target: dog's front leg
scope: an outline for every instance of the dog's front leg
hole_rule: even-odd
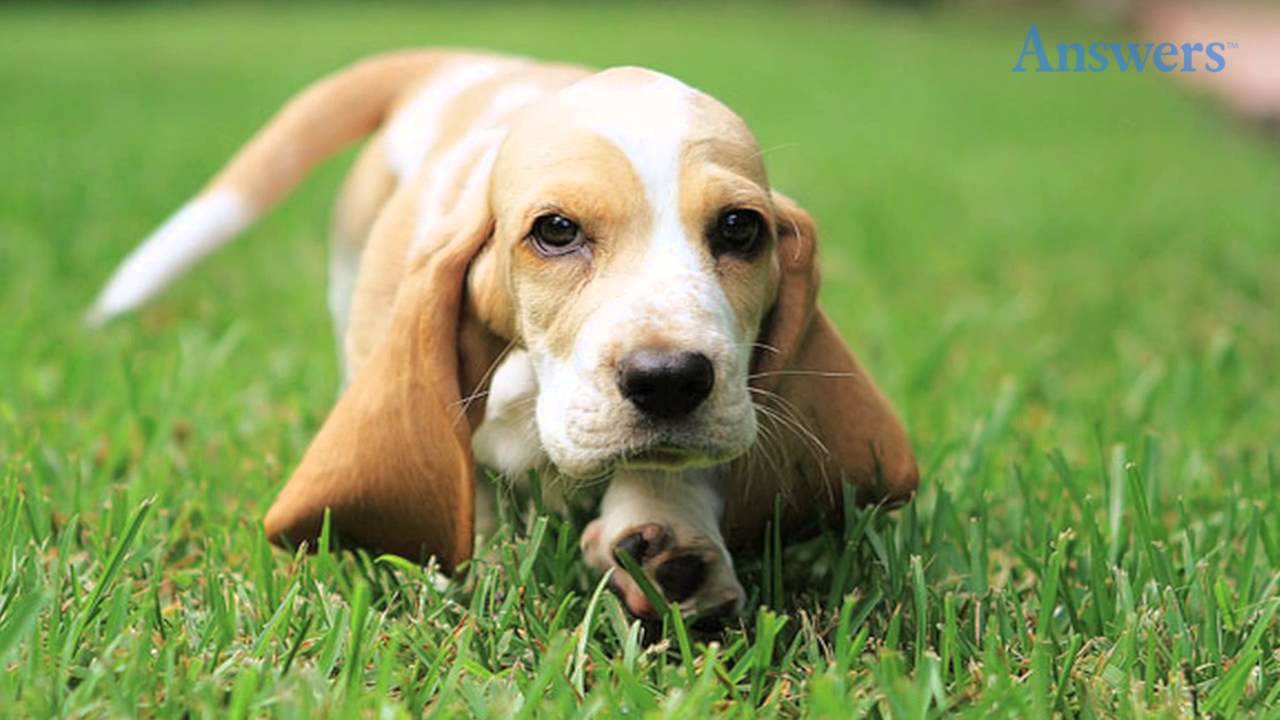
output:
[[[720,531],[720,521],[723,505],[718,481],[712,471],[675,472],[620,470],[611,481],[601,502],[600,515],[585,528],[580,545],[587,563],[601,572],[615,566],[612,582],[630,611],[638,617],[654,619],[658,614],[633,579],[623,569],[618,559],[618,549],[626,550],[641,566],[651,583],[669,600],[678,603],[683,615],[724,616],[739,612],[745,597]]]

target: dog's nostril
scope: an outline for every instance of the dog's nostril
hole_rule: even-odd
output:
[[[641,349],[625,357],[619,367],[618,383],[622,395],[646,415],[662,419],[674,419],[687,415],[699,406],[709,395],[714,384],[714,366],[705,354],[693,352],[672,352],[659,350]]]

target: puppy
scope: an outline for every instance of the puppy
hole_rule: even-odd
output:
[[[515,479],[540,469],[569,501],[604,487],[597,514],[580,541],[586,563],[603,572],[626,549],[666,597],[688,614],[735,613],[745,598],[730,553],[757,545],[780,497],[786,538],[812,531],[825,516],[837,520],[846,486],[866,502],[899,503],[913,494],[918,477],[910,443],[893,411],[816,305],[815,225],[805,211],[770,187],[755,138],[742,120],[720,102],[666,75],[633,67],[601,71],[476,53],[415,50],[371,58],[316,83],[288,103],[207,186],[130,255],[105,288],[88,317],[98,324],[140,305],[204,255],[237,235],[273,206],[319,161],[360,138],[371,136],[340,192],[334,217],[329,304],[341,348],[344,388],[336,405],[265,518],[266,532],[277,542],[314,541],[327,508],[335,530],[356,543],[422,560],[432,555],[447,573],[470,557],[476,532],[476,462]],[[628,608],[639,617],[658,613],[621,569],[613,579]]]

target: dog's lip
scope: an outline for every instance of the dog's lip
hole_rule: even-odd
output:
[[[705,449],[668,442],[658,442],[621,454],[614,463],[619,467],[633,469],[646,469],[677,470],[718,464],[723,461]]]
[[[557,465],[558,471],[567,477],[582,481],[605,480],[618,470],[654,470],[671,472],[696,468],[709,467],[723,463],[725,459],[701,448],[661,442],[631,448],[600,456],[588,467],[567,468]]]
[[[629,465],[639,463],[649,464],[674,465],[682,464],[697,454],[693,449],[680,446],[670,443],[657,443],[637,451],[626,453],[618,463],[622,465]]]

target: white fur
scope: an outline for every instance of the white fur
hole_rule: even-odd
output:
[[[601,502],[599,518],[603,539],[615,540],[636,525],[655,521],[679,522],[691,534],[706,538],[727,555],[718,529],[724,503],[708,472],[675,473],[659,471],[620,471],[614,476]],[[610,560],[605,554],[588,558],[593,564],[606,566]]]
[[[685,604],[691,610],[707,609],[744,596],[718,526],[723,507],[718,464],[745,451],[756,438],[755,416],[745,382],[750,353],[748,330],[739,326],[700,237],[690,237],[679,217],[680,155],[690,131],[692,88],[656,72],[636,83],[637,69],[602,72],[564,91],[566,120],[608,139],[625,155],[644,186],[653,232],[642,260],[609,300],[593,311],[566,357],[535,346],[513,352],[498,366],[490,385],[485,420],[472,436],[477,461],[514,477],[552,461],[567,475],[615,472],[602,501],[601,514],[584,535],[583,548],[589,563],[601,569],[610,566],[616,541],[642,524],[659,524],[671,534],[671,551],[698,552],[712,563],[706,581]],[[402,184],[426,167],[413,252],[450,210],[450,198],[471,196],[486,180],[512,114],[547,92],[535,82],[516,81],[500,88],[474,121],[471,135],[431,157],[459,96],[524,61],[466,59],[443,67],[391,119],[384,134],[387,165]],[[87,319],[98,324],[140,305],[193,263],[237,235],[256,219],[257,210],[232,190],[223,187],[187,203],[127,258],[103,291]],[[618,391],[611,358],[626,353],[641,331],[662,333],[677,348],[705,353],[716,367],[715,391],[694,416],[664,429],[646,428]],[[336,242],[330,262],[329,305],[338,338],[346,335],[360,255]],[[680,470],[646,468],[625,462],[611,466],[621,455],[661,443],[689,446],[701,454]]]
[[[422,199],[419,205],[419,220],[408,253],[411,258],[423,250],[433,231],[449,211],[445,201],[450,197],[464,197],[477,189],[477,185],[487,178],[505,130],[493,128],[472,133],[452,147],[433,166],[430,179],[424,186]],[[468,161],[473,161],[468,167]]]
[[[411,176],[422,166],[427,154],[438,140],[445,119],[448,115],[452,101],[471,88],[489,79],[512,63],[500,61],[478,61],[467,60],[441,71],[419,91],[408,104],[393,117],[386,130],[386,148],[388,163],[393,172],[403,180]]]
[[[328,306],[333,324],[342,384],[344,388],[350,380],[346,354],[344,346],[349,324],[350,310],[358,277],[361,252],[344,239],[336,236],[330,244],[329,268],[329,284],[327,290]]]
[[[471,439],[476,461],[513,478],[521,477],[528,471],[546,462],[538,439],[534,414],[534,400],[538,392],[538,385],[528,353],[517,350],[509,354],[496,369],[491,380],[486,403],[485,419]]]
[[[498,90],[493,99],[484,112],[476,121],[476,127],[482,129],[496,126],[512,112],[528,105],[547,93],[543,87],[531,82],[515,82]]]
[[[617,473],[610,482],[601,503],[599,516],[584,531],[581,541],[584,558],[591,567],[603,572],[614,565],[613,550],[619,540],[645,524],[658,524],[669,534],[673,554],[694,553],[710,559],[706,581],[681,605],[684,613],[707,611],[733,601],[735,612],[741,608],[745,593],[735,573],[731,554],[727,550],[720,528],[723,507],[721,481],[713,470],[676,473],[660,471],[624,471]],[[632,581],[620,573],[617,578],[624,591],[624,597],[640,594]]]
[[[654,73],[648,82],[609,83],[608,71],[567,89],[563,96],[572,113],[571,121],[611,141],[623,152],[643,184],[653,216],[653,233],[643,260],[618,288],[615,296],[594,311],[579,332],[569,357],[558,357],[542,348],[530,346],[542,391],[537,398],[537,426],[549,457],[565,474],[583,476],[599,475],[620,455],[660,443],[680,444],[695,451],[689,466],[721,463],[746,451],[754,443],[757,427],[745,379],[750,357],[750,340],[739,324],[700,237],[690,237],[680,218],[680,156],[690,129],[690,104],[695,92],[680,82]],[[716,379],[711,396],[692,418],[662,430],[632,421],[634,413],[617,389],[614,367],[606,358],[633,350],[630,339],[645,332],[663,334],[675,348],[707,354],[715,367]]]
[[[421,250],[424,242],[438,222],[448,213],[447,198],[455,194],[460,184],[465,192],[487,177],[499,145],[508,130],[502,123],[512,112],[531,103],[544,94],[545,90],[533,83],[517,82],[501,88],[475,121],[473,131],[447,150],[431,166],[430,176],[426,180],[420,205],[420,219],[408,252],[411,257]],[[476,160],[468,169],[467,162]],[[464,169],[468,174],[463,180]]]
[[[583,107],[571,120],[576,125],[607,138],[625,154],[644,184],[650,204],[661,216],[665,204],[678,195],[679,154],[689,129],[690,104],[696,92],[674,78],[650,72],[648,81],[641,84],[630,82],[609,82],[607,77],[613,72],[636,72],[628,68],[599,74],[565,89],[561,97],[571,106],[580,103]]]
[[[217,189],[189,201],[129,255],[113,275],[86,317],[86,321],[93,325],[101,325],[116,316],[134,309],[165,288],[171,281],[196,262],[237,235],[254,221],[256,213],[236,192],[226,189]]]
[[[637,89],[634,84],[582,95],[585,107],[573,120],[613,142],[625,154],[644,185],[654,230],[644,257],[615,296],[595,310],[581,329],[568,358],[536,346],[512,354],[496,370],[490,386],[485,420],[473,436],[472,445],[477,461],[515,478],[550,459],[563,474],[583,476],[613,470],[599,513],[581,540],[585,559],[601,571],[613,566],[613,548],[620,539],[643,525],[657,524],[668,533],[671,554],[696,553],[709,561],[707,580],[682,605],[687,613],[741,604],[745,596],[719,527],[723,504],[718,469],[706,466],[744,452],[755,440],[755,415],[745,386],[750,350],[699,237],[689,237],[679,217],[679,157],[688,132],[687,103],[693,92],[675,81],[660,78]],[[715,392],[693,420],[663,431],[643,430],[617,389],[615,371],[605,357],[643,331],[661,331],[679,348],[703,352],[713,360],[718,376]],[[607,467],[622,453],[656,442],[679,440],[706,449],[706,462],[681,470],[659,470],[627,465]],[[614,576],[630,606],[639,603],[637,586],[623,573]],[[428,192],[423,207],[435,214],[438,193]],[[575,89],[567,93],[571,107]]]

